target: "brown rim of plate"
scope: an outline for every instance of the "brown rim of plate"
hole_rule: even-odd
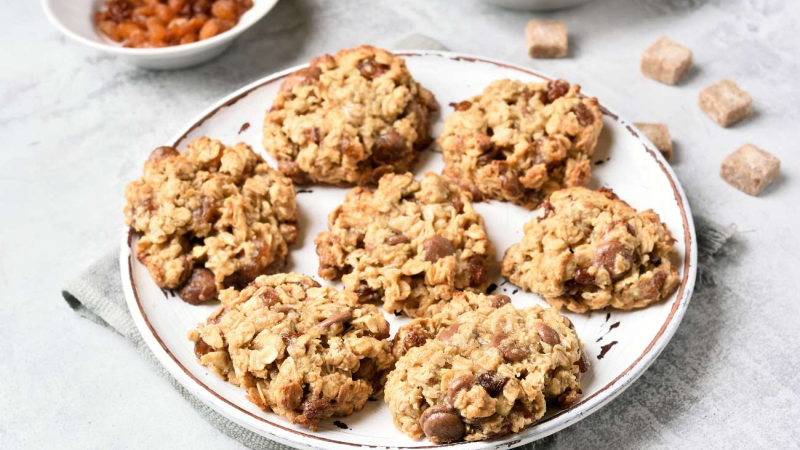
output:
[[[608,389],[622,379],[648,355],[664,333],[672,321],[681,304],[689,300],[685,298],[689,279],[691,260],[692,234],[683,199],[672,176],[653,150],[643,145],[645,151],[654,159],[668,179],[681,215],[685,240],[685,249],[683,274],[677,297],[665,322],[643,352],[626,369],[610,382],[591,395],[549,417],[531,425],[536,426],[550,421],[586,403]],[[186,375],[222,402],[255,419],[285,431],[320,441],[359,448],[370,448],[374,446],[363,444],[356,444],[327,438],[286,427],[252,413],[231,402],[198,379],[175,357],[152,326],[139,298],[132,272],[132,260],[133,256],[132,251],[128,258],[128,272],[133,294],[143,319],[153,336],[165,352]],[[265,86],[282,80],[292,72],[280,76],[267,79],[219,105],[188,128],[172,145],[177,148],[189,134],[222,109],[232,105],[255,90]],[[458,61],[486,63],[526,73],[549,81],[553,79],[535,71],[496,61],[469,56],[461,56],[435,52],[407,53],[400,52],[395,54],[406,57],[429,56],[438,56]],[[474,442],[456,442],[458,443],[409,447],[392,447],[399,449],[424,449],[459,446]],[[601,113],[615,121],[619,121],[619,117],[600,105]],[[628,124],[627,129],[634,137],[639,138],[638,133]],[[504,446],[517,445],[522,439],[504,444]],[[129,248],[133,231],[131,229],[128,236]]]

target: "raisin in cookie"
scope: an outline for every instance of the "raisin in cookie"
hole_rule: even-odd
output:
[[[143,177],[129,184],[126,189],[125,223],[142,235],[135,250],[136,257],[147,267],[158,287],[177,290],[181,298],[192,304],[214,299],[222,288],[230,286],[242,287],[259,275],[276,271],[284,265],[289,247],[297,238],[295,190],[290,180],[275,170],[243,143],[229,147],[204,137],[191,142],[184,154],[171,147],[160,147],[153,151],[145,164]]]
[[[454,179],[470,190],[477,201],[483,198],[507,201],[533,209],[552,192],[566,186],[585,186],[589,180],[591,172],[590,160],[603,126],[602,116],[597,99],[579,96],[580,86],[558,80],[545,83],[526,83],[505,79],[491,83],[482,94],[457,104],[453,113],[445,119],[444,131],[439,139],[445,163],[444,175]]]
[[[313,59],[308,67],[291,74],[284,82],[265,119],[263,143],[267,151],[279,161],[279,170],[299,183],[315,182],[343,185],[376,183],[382,174],[389,172],[401,173],[410,169],[420,150],[430,143],[428,128],[432,113],[439,109],[434,96],[414,81],[403,60],[387,51],[366,46],[341,51],[335,56],[327,55]]]
[[[405,351],[388,377],[385,388],[385,397],[398,429],[415,439],[424,436],[436,444],[461,440],[476,441],[517,432],[537,421],[544,415],[548,400],[555,400],[562,409],[572,404],[580,395],[580,378],[587,365],[581,344],[569,320],[553,309],[536,306],[524,309],[515,309],[506,296],[486,296],[481,294],[459,293],[429,318],[416,319],[399,330],[395,343],[405,343],[412,330],[423,331],[426,335]]]
[[[474,210],[469,194],[442,176],[428,172],[420,182],[407,173],[385,175],[374,192],[366,188],[358,187],[349,192],[344,203],[328,215],[329,231],[320,233],[315,240],[320,261],[319,275],[327,280],[341,277],[346,288],[355,292],[365,301],[382,299],[386,311],[401,312],[413,317],[424,315],[427,308],[436,303],[451,298],[454,291],[466,289],[481,292],[488,286],[487,272],[494,259],[494,250],[486,234],[482,217]]]
[[[514,284],[543,296],[546,301],[556,308],[564,307],[575,312],[584,312],[610,306],[625,310],[640,308],[669,296],[679,284],[678,274],[670,259],[675,241],[653,210],[638,212],[606,188],[595,191],[584,188],[571,188],[555,192],[539,209],[538,216],[525,225],[523,240],[508,249],[502,262],[502,273]]]
[[[389,340],[389,324],[375,305],[361,304],[354,293],[323,287],[309,277],[293,273],[259,277],[241,291],[226,289],[220,294],[221,306],[208,320],[189,333],[189,338],[195,342],[195,352],[200,362],[229,382],[246,390],[248,399],[264,410],[272,411],[294,423],[315,430],[322,419],[334,416],[345,416],[362,409],[369,397],[380,392],[387,373],[394,363]]]

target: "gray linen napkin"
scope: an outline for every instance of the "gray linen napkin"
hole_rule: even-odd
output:
[[[203,417],[216,428],[247,447],[258,450],[286,450],[290,448],[259,435],[240,426],[220,415],[191,394],[171,376],[159,362],[147,346],[135,325],[126,304],[119,275],[119,250],[116,249],[97,261],[62,291],[62,295],[71,308],[81,316],[118,333],[127,338],[144,356],[161,375],[165,377],[198,412]],[[710,290],[717,285],[713,276],[714,259],[735,235],[735,228],[731,226],[725,227],[714,224],[695,216],[695,222],[698,240],[699,272],[695,292]],[[394,47],[401,49],[419,49],[448,50],[441,43],[423,35],[413,34],[397,43]],[[556,436],[546,438],[542,444],[557,444]],[[615,404],[627,402],[624,396],[616,400]],[[530,448],[535,444],[529,444],[526,448]]]

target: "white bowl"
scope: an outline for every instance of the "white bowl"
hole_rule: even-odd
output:
[[[589,0],[481,0],[486,3],[505,8],[521,10],[539,10],[544,11],[561,9],[576,6],[591,1]]]
[[[163,70],[185,68],[205,62],[223,53],[237,36],[256,23],[270,11],[278,0],[253,0],[253,7],[243,15],[235,27],[212,38],[190,44],[150,49],[126,48],[105,37],[97,28],[94,22],[94,14],[102,4],[102,0],[42,0],[43,8],[47,17],[59,30],[72,39],[106,53],[120,56],[132,64],[143,68]]]

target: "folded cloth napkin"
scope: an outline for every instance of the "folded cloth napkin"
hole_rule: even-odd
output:
[[[176,390],[212,425],[235,440],[252,449],[286,450],[290,448],[257,434],[238,425],[222,416],[196,398],[177,382],[159,362],[147,346],[135,325],[126,304],[120,279],[119,250],[115,249],[92,265],[62,292],[63,297],[72,309],[81,316],[112,330],[127,338],[144,356],[160,374],[169,380]],[[716,225],[695,217],[698,239],[700,270],[695,290],[712,289],[716,284],[713,276],[714,258],[725,246],[735,234],[735,228]],[[442,44],[426,36],[414,34],[397,43],[394,47],[401,49],[421,49],[448,50]],[[627,398],[623,397],[615,401],[615,406],[625,402]],[[556,440],[552,437],[548,441],[553,442]]]

